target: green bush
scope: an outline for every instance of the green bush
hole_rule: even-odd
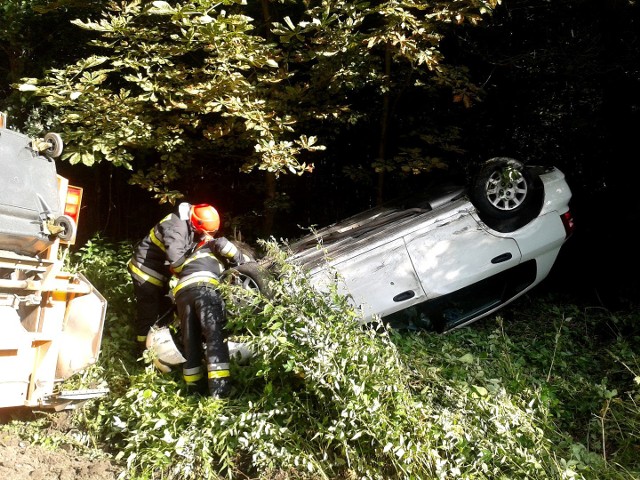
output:
[[[335,289],[321,294],[311,288],[306,274],[286,261],[286,251],[271,242],[265,246],[279,271],[268,299],[244,292],[244,302],[229,302],[229,331],[234,340],[246,341],[257,355],[248,366],[231,365],[236,391],[231,399],[223,401],[187,394],[179,371],[161,375],[150,364],[130,358],[130,345],[121,331],[126,331],[132,303],[125,266],[129,253],[125,247],[96,239],[78,257],[87,276],[102,288],[110,303],[109,322],[99,366],[113,393],[81,410],[78,420],[93,442],[102,445],[126,466],[128,479],[302,478],[511,479],[631,479],[640,474],[637,452],[640,415],[637,312],[617,316],[605,311],[584,309],[547,298],[522,299],[502,317],[486,318],[471,326],[445,335],[391,331],[378,324],[364,329],[357,313]],[[228,286],[223,293],[237,298],[241,293]]]
[[[137,363],[134,354],[134,337],[131,320],[134,314],[134,304],[132,283],[126,267],[132,255],[132,245],[127,242],[114,243],[97,235],[72,255],[70,259],[72,270],[82,272],[93,285],[107,300],[107,307],[99,362],[83,373],[83,378],[94,378],[99,377],[107,380],[112,394],[118,395],[128,384],[129,371],[136,368]]]

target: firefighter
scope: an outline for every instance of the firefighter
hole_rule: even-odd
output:
[[[169,281],[173,273],[179,273],[185,261],[202,241],[213,237],[219,228],[220,222],[219,215],[215,208],[207,204],[192,205],[188,203],[180,203],[176,212],[168,215],[152,228],[149,234],[142,239],[136,246],[128,267],[133,283],[137,307],[134,323],[138,355],[142,353],[146,347],[146,337],[151,327],[156,324],[169,323],[174,308],[169,295]]]
[[[203,241],[177,272],[178,282],[171,292],[176,304],[181,326],[185,362],[183,366],[183,376],[190,391],[203,392],[205,383],[208,388],[209,395],[215,398],[227,398],[231,390],[231,383],[229,365],[230,360],[229,347],[226,341],[224,329],[226,321],[224,303],[217,289],[221,274],[228,266],[236,266],[244,263],[244,257],[238,248],[224,237]],[[207,381],[204,383],[203,353],[206,360]],[[205,348],[203,352],[203,339]]]

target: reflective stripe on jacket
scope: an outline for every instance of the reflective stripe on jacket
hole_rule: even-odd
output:
[[[177,285],[172,289],[172,293],[174,297],[184,288],[192,286],[211,286],[216,287],[219,283],[219,279],[215,275],[210,272],[195,272],[187,276],[180,278]]]
[[[179,205],[177,213],[172,213],[168,215],[152,228],[148,235],[141,240],[136,247],[132,258],[130,271],[146,281],[156,282],[145,277],[146,275],[161,282],[166,282],[170,276],[169,267],[176,269],[181,267],[185,260],[191,253],[200,239],[191,228],[189,222],[190,203],[183,203]]]
[[[167,268],[165,274],[157,272],[137,263],[135,259],[131,259],[128,265],[129,272],[140,282],[148,282],[161,288],[169,279],[169,273]]]
[[[230,241],[224,237],[219,237],[209,242],[209,248],[213,253],[222,257],[228,261],[233,266],[241,264],[243,261],[243,256],[240,250]]]
[[[175,271],[178,277],[178,282],[172,291],[174,297],[181,289],[191,286],[204,286],[211,285],[215,287],[218,285],[220,276],[225,268],[223,260],[234,266],[242,262],[241,254],[238,248],[231,242],[224,237],[220,237],[212,240],[202,245]]]

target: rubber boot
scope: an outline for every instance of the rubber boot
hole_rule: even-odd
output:
[[[207,391],[207,384],[206,379],[202,378],[194,382],[187,382],[186,385],[187,390],[187,394],[191,395],[195,395],[206,396],[208,392]]]
[[[227,377],[223,378],[214,378],[208,379],[208,385],[209,393],[212,398],[218,399],[222,399],[230,397],[232,387],[231,384],[231,380]]]
[[[207,382],[205,377],[203,374],[203,368],[200,366],[192,367],[190,368],[185,366],[183,369],[183,377],[186,384],[187,394],[192,394],[203,395],[203,396],[207,394]]]

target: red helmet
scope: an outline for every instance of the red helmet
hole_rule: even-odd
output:
[[[190,221],[194,229],[198,233],[204,233],[215,234],[219,228],[220,224],[220,218],[218,213],[215,208],[207,204],[199,204],[191,206],[190,215]]]

